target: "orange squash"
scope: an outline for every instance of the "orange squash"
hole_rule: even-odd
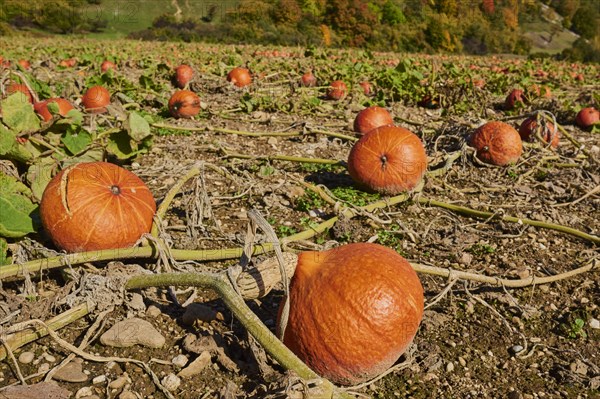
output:
[[[575,119],[576,125],[585,130],[590,129],[594,125],[600,123],[600,111],[599,111],[593,107],[587,107],[580,110],[576,116],[576,121]]]
[[[387,109],[377,106],[369,106],[358,113],[354,121],[354,131],[360,133],[364,134],[378,127],[394,124],[393,118]]]
[[[423,145],[419,137],[403,127],[389,125],[376,128],[362,136],[354,145],[350,152],[348,162],[348,172],[358,185],[372,191],[393,195],[415,188],[422,178],[427,168],[427,156]]]
[[[38,102],[34,104],[34,109],[37,114],[46,122],[51,121],[53,117],[48,108],[48,103],[56,103],[59,108],[59,114],[64,117],[70,110],[74,109],[73,105],[67,100],[62,98],[51,98],[46,100]]]
[[[340,100],[345,97],[348,91],[346,84],[340,80],[335,81],[331,82],[326,95],[328,99],[333,100]]]
[[[236,67],[229,72],[227,76],[227,81],[233,84],[238,87],[244,87],[252,83],[252,77],[250,72],[248,69],[241,67]]]
[[[29,89],[25,84],[12,83],[7,86],[6,91],[7,95],[13,94],[18,91],[19,92],[21,92],[26,95],[27,99],[30,103],[33,103],[34,101],[32,94]]]
[[[283,342],[315,372],[335,383],[345,385],[354,385],[372,378],[385,371],[395,363],[413,340],[422,318],[424,301],[423,288],[417,275],[408,262],[394,250],[377,244],[365,243],[356,243],[321,252],[304,252],[299,255],[295,272],[290,284],[290,311]]]
[[[168,105],[171,115],[177,118],[191,118],[197,115],[200,111],[201,105],[199,96],[189,90],[179,90],[172,95],[169,101]]]
[[[87,90],[84,94],[82,98],[82,104],[88,113],[103,113],[107,111],[106,106],[110,104],[110,93],[105,87],[101,86],[93,86]]]
[[[53,177],[44,191],[40,205],[40,214],[43,227],[57,247],[69,252],[75,252],[130,247],[145,233],[150,231],[154,214],[156,210],[156,204],[151,192],[141,179],[131,172],[119,166],[105,162],[79,163],[63,170]]]
[[[182,64],[176,68],[175,73],[175,83],[178,88],[182,89],[192,80],[194,76],[194,72],[193,68],[188,65]]]
[[[558,147],[560,134],[552,122],[548,122],[544,125],[539,124],[536,116],[531,116],[523,121],[519,128],[519,134],[522,140],[522,141],[533,142],[537,140],[537,132],[539,132],[544,144],[551,142],[551,147],[556,148]]]
[[[317,82],[317,80],[312,71],[307,71],[309,72],[304,73],[301,78],[301,82],[302,86],[307,87],[312,87],[316,86]]]
[[[503,122],[497,121],[491,121],[481,126],[475,130],[469,139],[469,144],[477,150],[477,157],[483,162],[495,165],[502,166],[517,162],[522,152],[522,141],[518,132],[511,126]]]

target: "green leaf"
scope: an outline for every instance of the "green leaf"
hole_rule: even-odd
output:
[[[128,120],[126,127],[128,131],[130,136],[137,141],[141,141],[148,136],[151,135],[150,126],[148,122],[141,116],[135,112],[130,112]]]
[[[114,155],[119,159],[127,159],[132,157],[136,155],[137,146],[134,140],[131,139],[129,135],[125,130],[120,132],[111,134],[109,137],[109,141],[105,149],[110,153]]]
[[[16,134],[11,131],[0,124],[0,159],[7,159],[25,163],[32,159],[33,157],[32,153],[23,145],[18,143],[16,139],[17,138]]]
[[[66,115],[64,118],[59,119],[56,123],[57,124],[67,124],[72,125],[81,126],[83,122],[83,113],[80,111],[76,109],[71,109]]]
[[[82,129],[78,129],[72,132],[73,129],[69,129],[66,133],[61,140],[62,142],[71,154],[76,155],[84,151],[92,142],[92,138],[90,134],[86,131]]]
[[[47,108],[49,112],[53,115],[58,115],[60,114],[60,110],[59,105],[55,102],[51,102],[47,103]]]
[[[8,250],[8,244],[6,240],[4,238],[0,237],[0,266],[3,265],[7,265],[11,263],[13,261],[9,261],[7,256]]]
[[[100,148],[92,148],[94,149],[89,149],[82,154],[78,156],[65,159],[62,163],[63,169],[71,165],[86,162],[95,162],[104,160],[104,149]]]
[[[32,132],[40,129],[40,121],[34,111],[33,106],[29,103],[24,93],[16,92],[5,99],[1,101],[2,115],[3,113],[2,119],[7,126],[18,133],[25,132]]]
[[[50,157],[44,157],[39,159],[36,163],[30,166],[27,172],[26,178],[31,188],[32,193],[35,199],[39,202],[47,185],[50,181],[56,168],[56,161]]]
[[[5,237],[16,238],[24,236],[35,231],[33,221],[31,214],[38,207],[29,199],[30,190],[23,184],[13,177],[8,176],[3,173],[0,176],[0,236]]]

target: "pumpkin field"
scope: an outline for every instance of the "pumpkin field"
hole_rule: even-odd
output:
[[[0,38],[0,399],[17,398],[511,398],[599,398],[600,394],[600,71],[598,64],[571,63],[545,58],[378,53],[354,49],[252,46],[50,38]]]

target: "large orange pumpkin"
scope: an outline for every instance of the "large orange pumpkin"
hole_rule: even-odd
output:
[[[191,118],[199,113],[201,109],[201,104],[199,96],[190,90],[177,90],[171,97],[168,103],[168,105],[171,115],[177,118]]]
[[[511,126],[503,122],[497,121],[491,121],[481,126],[473,132],[470,138],[470,145],[477,150],[477,158],[486,163],[501,166],[517,162],[522,152],[522,141],[518,132]]]
[[[335,383],[345,385],[354,385],[375,377],[393,365],[412,342],[422,318],[424,301],[423,288],[417,275],[408,262],[394,250],[377,244],[355,243],[326,251],[300,253],[295,272],[290,284],[290,311],[283,342],[315,372]]]
[[[394,195],[415,188],[422,178],[427,168],[427,156],[423,145],[419,137],[403,127],[395,126],[383,126],[372,130],[361,137],[354,145],[350,152],[348,162],[348,170],[351,177],[361,186],[370,190],[390,195]]]
[[[133,173],[119,166],[105,162],[79,163],[63,170],[52,179],[44,191],[40,205],[40,214],[43,227],[57,247],[72,252],[130,247],[145,233],[150,231],[154,214],[156,210],[156,204],[152,194],[142,180]]]

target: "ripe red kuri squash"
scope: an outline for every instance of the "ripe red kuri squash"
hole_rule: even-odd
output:
[[[116,64],[108,60],[106,60],[102,62],[101,67],[101,72],[103,72],[103,73],[111,69],[113,70],[116,69]]]
[[[227,81],[233,83],[236,87],[244,87],[252,83],[252,77],[250,72],[248,69],[241,67],[236,67],[230,71],[227,76]]]
[[[352,385],[363,382],[382,373],[394,364],[413,340],[422,318],[424,299],[422,286],[417,275],[408,262],[394,250],[377,244],[365,243],[356,243],[342,246],[328,251],[300,253],[295,272],[290,284],[290,311],[283,342],[315,372],[337,384]]]
[[[354,121],[354,131],[360,133],[364,134],[378,127],[393,124],[393,118],[387,109],[377,106],[369,106],[358,113]]]
[[[12,83],[7,86],[6,91],[7,95],[13,94],[13,93],[17,92],[21,92],[26,95],[27,99],[30,103],[34,102],[32,94],[29,89],[25,84]]]
[[[600,111],[599,111],[593,107],[588,107],[580,110],[576,117],[576,124],[581,128],[585,130],[600,122]]]
[[[82,104],[88,113],[102,113],[106,112],[106,106],[110,104],[110,93],[105,87],[101,86],[93,86],[87,90],[84,94],[82,98]]]
[[[491,121],[481,126],[475,130],[469,139],[469,144],[477,150],[477,157],[483,162],[495,165],[502,166],[517,162],[522,152],[522,141],[518,132],[511,126],[503,122],[497,121]]]
[[[309,71],[305,73],[304,73],[301,78],[301,82],[302,86],[307,87],[312,87],[316,86],[317,82],[317,80],[315,76],[312,72],[313,71]]]
[[[348,91],[346,84],[342,81],[341,80],[337,80],[332,82],[331,82],[326,95],[328,99],[335,100],[339,100],[345,97]]]
[[[114,164],[103,162],[79,163],[63,170],[54,176],[44,191],[40,205],[40,214],[43,227],[57,247],[69,252],[73,252],[130,247],[145,233],[150,231],[154,214],[156,210],[156,204],[151,192],[140,178],[133,173]]]
[[[517,105],[523,106],[525,103],[525,94],[523,90],[519,89],[513,89],[508,95],[505,100],[505,109],[510,110],[514,109]]]
[[[188,65],[182,64],[176,68],[175,73],[175,81],[178,88],[182,89],[192,80],[194,76],[194,72],[193,68]]]
[[[191,118],[197,115],[201,109],[201,104],[199,96],[190,90],[179,90],[172,95],[169,101],[168,106],[171,114],[177,118]]]
[[[539,123],[536,116],[531,116],[523,121],[519,128],[519,134],[522,140],[522,141],[533,142],[537,140],[538,132],[543,141],[543,144],[548,144],[550,141],[553,148],[557,148],[559,144],[559,132],[556,128],[553,123],[547,121],[543,124]]]
[[[422,178],[427,168],[427,156],[423,145],[419,137],[403,127],[395,126],[382,126],[370,131],[361,137],[354,145],[350,152],[348,162],[348,170],[351,177],[361,186],[370,190],[390,195],[394,195],[415,188]]]
[[[74,109],[73,105],[67,100],[62,98],[51,98],[46,100],[38,102],[34,104],[34,109],[37,114],[46,122],[51,121],[53,117],[51,113],[48,108],[48,104],[52,103],[56,103],[59,108],[59,114],[64,117],[70,110]]]

